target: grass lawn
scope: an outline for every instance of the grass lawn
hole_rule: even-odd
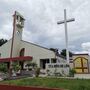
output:
[[[90,80],[80,79],[82,80],[78,79],[67,79],[53,78],[23,78],[25,79],[12,80],[8,80],[0,82],[2,84],[16,85],[21,86],[38,86],[43,87],[58,88],[72,90],[90,90]]]

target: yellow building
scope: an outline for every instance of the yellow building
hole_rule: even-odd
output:
[[[87,54],[74,54],[73,57],[73,66],[76,71],[76,73],[81,74],[79,73],[83,74],[86,74],[90,72],[89,69],[89,55]]]

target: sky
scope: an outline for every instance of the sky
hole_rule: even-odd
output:
[[[68,36],[69,50],[73,52],[85,52],[90,51],[90,13],[90,0],[0,0],[0,38],[8,39],[9,40],[12,36],[12,32],[13,28],[12,26],[13,20],[12,15],[13,15],[15,10],[21,13],[25,18],[25,25],[23,33],[23,40],[24,40],[43,46],[49,48],[57,48],[60,50],[64,49],[65,47],[65,33],[64,24],[60,25],[57,25],[57,22],[60,21],[64,20],[64,9],[68,10],[67,11],[67,19],[74,18],[75,18],[75,21],[67,24],[68,30]]]

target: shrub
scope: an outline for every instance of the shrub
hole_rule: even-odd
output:
[[[7,65],[5,63],[1,63],[3,64],[0,64],[0,71],[6,73],[8,70]]]
[[[17,71],[21,69],[21,66],[19,64],[15,63],[13,63],[13,67],[14,71]]]
[[[69,76],[74,77],[75,72],[76,73],[75,69],[70,69],[69,74]]]
[[[85,85],[81,85],[77,88],[80,90],[88,90],[88,89]]]
[[[27,66],[29,70],[30,66],[33,70],[34,69],[38,66],[37,65],[35,62],[28,62],[30,63],[26,64],[26,68]]]
[[[40,73],[40,68],[36,68],[36,72],[35,73],[36,77],[38,77]]]

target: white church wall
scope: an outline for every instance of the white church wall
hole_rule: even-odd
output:
[[[9,39],[11,40],[7,40],[9,41],[0,47],[1,58],[6,58],[10,57],[11,49],[11,45],[12,39]],[[13,47],[13,52],[12,56],[14,57],[18,57],[19,56],[20,48],[20,38],[16,35],[14,40]]]
[[[45,59],[50,58],[48,59],[52,58],[55,58],[55,56],[54,52],[47,49],[45,49],[41,47],[27,42],[23,41],[21,41],[21,45],[20,49],[25,48],[25,56],[32,56],[34,61],[40,66],[40,59]]]
[[[18,57],[20,52],[20,46],[21,44],[20,39],[18,35],[18,33],[15,37],[13,45],[13,52],[12,56],[14,57]]]
[[[11,38],[7,43],[3,44],[0,48],[1,58],[5,58],[10,57],[11,45]]]

